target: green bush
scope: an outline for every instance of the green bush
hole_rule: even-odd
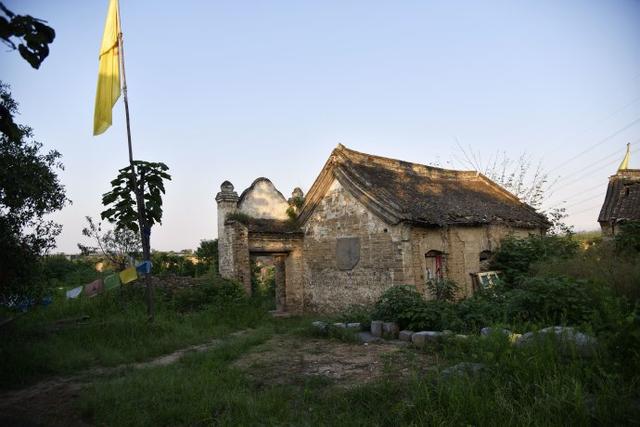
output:
[[[416,291],[415,287],[408,285],[397,285],[391,287],[384,292],[376,303],[372,315],[373,319],[393,322],[397,322],[401,328],[406,327],[412,315],[414,309],[421,307],[425,302],[421,295]]]
[[[514,237],[508,237],[502,240],[500,247],[494,256],[491,266],[492,269],[502,271],[506,282],[509,283],[515,283],[518,278],[529,273],[531,265],[535,262],[539,262],[552,259],[566,259],[573,256],[577,253],[579,245],[570,235],[564,236],[552,235],[548,236],[530,235],[526,238],[522,239],[518,239]]]
[[[606,315],[603,311],[603,303],[609,297],[604,289],[582,281],[577,281],[564,277],[550,277],[546,278],[534,277],[525,279],[514,289],[505,292],[505,310],[507,318],[512,322],[546,322],[552,324],[585,324]]]
[[[462,300],[456,305],[457,317],[457,322],[449,328],[454,330],[458,329],[464,332],[477,332],[483,327],[505,321],[504,308],[504,298],[497,294],[486,292],[478,292],[472,297]]]
[[[447,279],[436,279],[427,281],[426,286],[428,291],[435,300],[442,301],[451,301],[455,300],[460,290],[460,287],[455,281]]]
[[[447,329],[460,329],[457,320],[455,310],[455,304],[445,301],[432,300],[423,302],[419,305],[408,309],[403,313],[401,319],[408,329],[416,331],[425,330],[432,330],[439,331]]]

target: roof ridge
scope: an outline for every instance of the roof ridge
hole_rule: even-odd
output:
[[[464,170],[450,169],[434,166],[388,157],[387,157],[361,152],[347,147],[342,144],[340,144],[333,150],[333,154],[341,155],[342,154],[347,158],[353,155],[372,159],[384,162],[395,162],[401,165],[403,164],[423,168],[429,171],[452,173],[456,175],[468,175],[471,177],[475,177],[481,175],[480,172],[473,170]]]

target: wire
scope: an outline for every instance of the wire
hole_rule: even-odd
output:
[[[640,122],[640,117],[620,128],[603,139],[597,142],[581,152],[564,162],[554,168],[550,169],[548,173],[550,173],[559,169],[565,165],[578,158],[602,144],[608,141],[614,137],[627,130]]]
[[[604,168],[609,166],[609,165],[617,163],[620,159],[615,159],[613,160],[601,165],[600,167],[586,171],[580,171],[586,173],[581,174],[578,178],[573,180],[568,183],[566,183],[560,188],[565,188],[582,180],[587,175],[591,174],[596,171],[598,171]],[[632,155],[640,151],[640,148],[631,151]]]

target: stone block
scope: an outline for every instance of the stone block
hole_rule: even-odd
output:
[[[344,329],[346,328],[346,323],[342,323],[338,322],[339,323],[333,323],[333,326],[337,328]]]
[[[413,331],[407,330],[403,330],[399,332],[399,339],[402,341],[411,342],[412,340],[411,338],[414,333]]]
[[[362,329],[361,324],[362,323],[356,322],[350,322],[352,323],[347,323],[346,326],[347,329],[354,329],[358,330]]]
[[[437,331],[421,331],[413,334],[411,338],[413,344],[419,347],[438,342],[442,337],[444,333]]]
[[[372,335],[376,337],[382,337],[383,329],[383,323],[384,322],[375,320],[371,322],[371,325],[370,330]]]
[[[384,322],[383,325],[383,336],[387,339],[396,339],[398,336],[399,330],[399,326],[394,322]]]

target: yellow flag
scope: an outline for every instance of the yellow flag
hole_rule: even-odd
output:
[[[120,32],[119,14],[118,7],[118,0],[110,0],[99,57],[99,74],[96,95],[94,117],[94,129],[93,134],[98,135],[106,131],[112,123],[112,109],[120,94],[120,76],[119,47],[118,40]]]
[[[119,273],[119,277],[122,284],[124,284],[128,283],[137,279],[137,272],[135,268],[136,267],[131,267],[124,270]]]

